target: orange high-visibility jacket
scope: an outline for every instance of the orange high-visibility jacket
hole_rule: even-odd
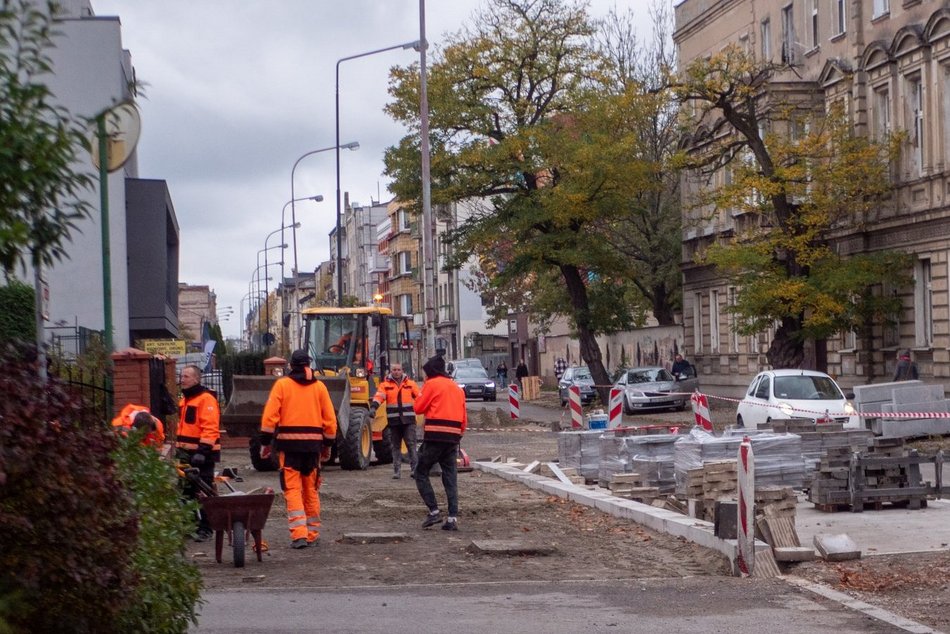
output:
[[[203,386],[195,386],[200,388],[190,396],[183,396],[179,402],[180,410],[180,417],[178,425],[176,446],[180,449],[191,452],[199,451],[199,445],[204,445],[211,448],[210,457],[215,461],[220,460],[220,411],[216,394]]]
[[[414,411],[425,416],[424,429],[424,441],[459,443],[467,425],[467,416],[464,391],[448,376],[436,376],[425,380],[420,396],[414,402]]]
[[[405,376],[399,384],[391,376],[387,376],[379,386],[373,400],[379,404],[386,403],[387,420],[389,425],[415,424],[415,416],[413,408],[414,400],[420,396],[419,388],[413,380]]]
[[[127,434],[132,430],[133,423],[137,414],[141,412],[146,412],[151,416],[149,408],[145,406],[130,403],[123,407],[119,414],[112,421],[112,426],[122,433]],[[164,426],[162,421],[157,418],[152,416],[156,429],[145,436],[143,440],[143,444],[160,447],[165,442]]]
[[[262,416],[261,430],[262,434],[261,440],[263,445],[269,445],[272,437],[275,438],[275,449],[279,451],[292,452],[321,452],[324,441],[331,443],[336,439],[337,427],[336,415],[326,386],[321,381],[299,382],[290,376],[277,379],[272,388]]]

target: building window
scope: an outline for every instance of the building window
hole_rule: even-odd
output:
[[[915,340],[917,347],[930,347],[933,342],[933,308],[931,262],[929,258],[924,258],[916,261],[914,273],[915,282],[914,297],[915,323]]]
[[[781,61],[787,64],[791,64],[795,62],[795,56],[794,45],[795,43],[793,5],[789,4],[788,6],[783,7],[781,14],[782,56]]]
[[[835,31],[834,36],[840,35],[846,33],[846,21],[847,17],[846,10],[846,0],[835,0],[833,8],[834,12],[834,29]]]
[[[402,251],[397,253],[396,262],[396,275],[412,274],[411,252],[407,251]]]
[[[910,106],[910,120],[911,139],[913,147],[913,174],[919,176],[923,173],[924,145],[924,89],[920,76],[909,80]]]
[[[811,40],[810,43],[813,48],[817,48],[820,42],[819,35],[819,17],[818,0],[810,0],[810,14],[809,27]]]
[[[737,289],[734,287],[729,287],[727,292],[728,304],[731,310],[730,313],[730,352],[735,353],[739,352],[738,317],[734,310],[737,304]]]
[[[765,18],[760,24],[760,35],[761,39],[760,46],[762,58],[766,62],[771,61],[772,56],[771,43],[771,33],[770,20]]]
[[[397,213],[399,231],[408,231],[410,227],[409,215],[407,211],[403,209],[399,209]]]
[[[712,353],[718,353],[720,348],[720,321],[719,298],[719,290],[712,290],[710,293],[710,348]]]
[[[411,294],[403,294],[398,296],[397,300],[398,302],[400,316],[409,316],[413,314],[412,298]]]
[[[693,324],[694,346],[695,354],[703,354],[703,333],[702,304],[702,293],[698,292],[694,294],[693,315]]]
[[[872,19],[875,19],[889,13],[889,0],[873,0],[873,8]]]
[[[890,106],[889,91],[885,88],[874,90],[874,100],[873,104],[874,110],[874,135],[877,140],[884,140],[890,132],[891,128],[890,113]]]

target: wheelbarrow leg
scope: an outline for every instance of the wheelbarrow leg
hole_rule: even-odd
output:
[[[215,554],[217,563],[222,563],[222,553],[223,547],[224,531],[220,530],[215,530]]]
[[[263,548],[262,539],[262,530],[252,530],[251,532],[254,542],[254,549],[256,552],[258,562],[262,562],[262,552]]]

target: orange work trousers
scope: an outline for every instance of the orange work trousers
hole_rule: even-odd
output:
[[[291,541],[304,537],[309,542],[313,542],[319,538],[320,517],[320,509],[319,488],[322,481],[320,474],[319,466],[313,469],[309,475],[303,476],[300,471],[285,465],[285,452],[279,452],[280,476],[281,487],[285,497]]]

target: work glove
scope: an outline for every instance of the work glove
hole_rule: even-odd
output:
[[[369,406],[369,409],[372,416],[375,417],[378,409],[380,405],[377,401],[372,401]]]
[[[191,456],[189,461],[190,465],[194,467],[201,467],[205,464],[206,460],[206,456],[201,453],[196,453]]]
[[[320,457],[320,463],[329,461],[331,456],[331,447],[326,445],[322,449]]]
[[[265,460],[270,458],[272,454],[272,449],[270,445],[263,445],[260,449],[260,457]]]

